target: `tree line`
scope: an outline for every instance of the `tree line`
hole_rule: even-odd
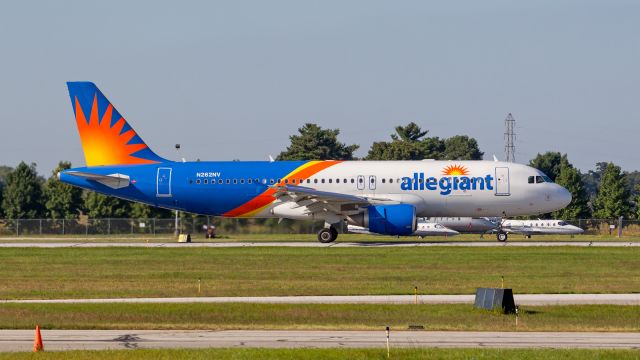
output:
[[[62,161],[46,179],[38,175],[35,164],[20,163],[16,168],[0,166],[0,218],[19,219],[37,218],[76,219],[83,213],[91,218],[164,218],[173,216],[171,211],[128,201],[80,189],[59,181],[57,175],[59,171],[71,168],[71,163]],[[543,216],[564,219],[592,218],[613,219],[620,217],[640,219],[640,171],[624,172],[614,163],[599,162],[594,169],[583,174],[569,162],[567,155],[555,151],[538,154],[528,165],[541,170],[557,183],[568,189],[573,195],[572,201],[566,208]],[[481,160],[484,153],[480,150],[476,139],[465,135],[458,135],[446,138],[428,136],[428,131],[412,122],[404,126],[397,126],[389,141],[374,142],[363,160],[418,160],[425,159],[448,160]],[[298,133],[290,136],[290,145],[278,155],[277,160],[357,160],[353,153],[360,147],[355,144],[348,145],[338,141],[339,129],[324,129],[316,124],[308,123],[298,129]]]

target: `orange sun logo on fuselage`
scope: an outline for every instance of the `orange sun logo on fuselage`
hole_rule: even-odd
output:
[[[444,175],[451,176],[464,176],[469,175],[469,171],[468,170],[465,166],[457,165],[449,165],[442,170],[442,174]]]
[[[126,121],[122,117],[111,126],[112,120],[113,108],[110,103],[101,118],[99,120],[97,95],[94,97],[89,120],[88,122],[77,97],[75,99],[76,120],[85,156],[87,166],[117,165],[128,164],[152,164],[157,162],[150,160],[136,157],[131,155],[148,147],[145,143],[134,144],[128,144],[129,141],[137,135],[133,128],[121,133]]]

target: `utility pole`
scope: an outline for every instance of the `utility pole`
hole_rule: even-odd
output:
[[[175,213],[175,231],[174,233],[176,237],[179,236],[180,232],[179,227],[179,212],[176,208]],[[178,157],[179,160],[180,158],[180,148],[181,148],[180,144],[176,144],[175,147]]]
[[[515,162],[515,137],[516,137],[514,129],[515,127],[515,120],[510,112],[505,120],[505,131],[504,135],[505,141],[505,156],[507,162]]]

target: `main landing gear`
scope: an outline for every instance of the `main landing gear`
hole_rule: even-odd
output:
[[[502,231],[498,231],[498,233],[496,235],[497,240],[501,242],[503,242],[507,241],[508,236],[506,232]]]
[[[336,240],[338,236],[338,231],[332,226],[328,227],[330,228],[324,228],[319,231],[317,235],[318,237],[318,241],[322,243],[330,243]]]

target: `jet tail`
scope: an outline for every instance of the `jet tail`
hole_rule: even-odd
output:
[[[146,164],[162,163],[167,161],[154,153],[144,142],[136,132],[112,105],[93,82],[67,82],[69,92],[84,153],[87,166]]]

